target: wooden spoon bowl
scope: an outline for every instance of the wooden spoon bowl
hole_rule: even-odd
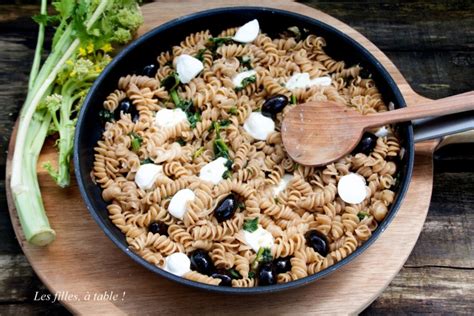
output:
[[[286,114],[283,120],[281,130],[283,143],[290,157],[300,164],[314,166],[326,165],[343,157],[352,151],[362,138],[363,132],[369,129],[394,123],[403,122],[425,117],[438,116],[467,111],[474,110],[474,91],[434,101],[415,107],[407,107],[391,111],[363,115],[351,108],[334,102],[309,102],[297,105]],[[470,123],[466,129],[474,129],[474,124]]]

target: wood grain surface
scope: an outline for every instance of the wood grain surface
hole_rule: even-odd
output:
[[[474,202],[474,151],[472,145],[460,146],[452,145],[436,152],[435,171],[435,183],[430,212],[423,232],[410,258],[402,270],[389,287],[363,314],[370,314],[388,312],[406,313],[411,312],[468,312],[473,300],[472,275],[473,259],[471,234],[473,230],[472,219],[472,206]],[[350,24],[374,41],[399,67],[415,90],[433,98],[443,97],[472,89],[473,60],[472,47],[468,43],[472,43],[472,2],[458,1],[437,5],[422,2],[405,4],[396,4],[389,1],[366,4],[355,3],[319,2],[313,0],[310,4]],[[0,8],[0,84],[0,98],[2,105],[0,111],[0,150],[5,152],[10,133],[25,94],[28,70],[32,57],[36,29],[28,17],[36,12],[37,6],[2,6]],[[15,240],[6,211],[4,171],[6,156],[0,154],[0,237],[2,241],[0,249],[0,314],[34,314],[47,311],[51,314],[62,314],[66,311],[60,304],[34,300],[35,294],[49,294],[28,265]],[[286,296],[278,298],[287,301]],[[368,18],[365,10],[371,13]]]

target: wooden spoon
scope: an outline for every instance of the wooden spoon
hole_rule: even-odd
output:
[[[364,131],[389,124],[409,121],[414,119],[451,114],[465,111],[474,110],[474,91],[469,92],[429,102],[423,105],[412,107],[407,107],[391,111],[363,115],[351,108],[334,102],[309,102],[297,105],[286,114],[283,120],[281,130],[283,143],[290,157],[297,162],[304,165],[316,166],[325,165],[341,158],[350,153],[360,141]]]

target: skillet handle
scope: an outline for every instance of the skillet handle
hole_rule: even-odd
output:
[[[421,141],[440,138],[444,136],[465,132],[474,129],[474,111],[468,111],[434,118],[430,118],[415,120],[413,121],[414,133],[414,139],[416,143]],[[471,136],[464,137],[462,142],[474,142],[474,136],[470,135]],[[458,141],[450,141],[454,143]]]

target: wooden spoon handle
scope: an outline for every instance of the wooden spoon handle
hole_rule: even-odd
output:
[[[433,101],[413,107],[407,107],[400,109],[368,115],[366,116],[367,120],[364,122],[366,128],[377,127],[388,124],[408,121],[421,118],[446,115],[466,111],[474,110],[474,91],[468,92]]]

